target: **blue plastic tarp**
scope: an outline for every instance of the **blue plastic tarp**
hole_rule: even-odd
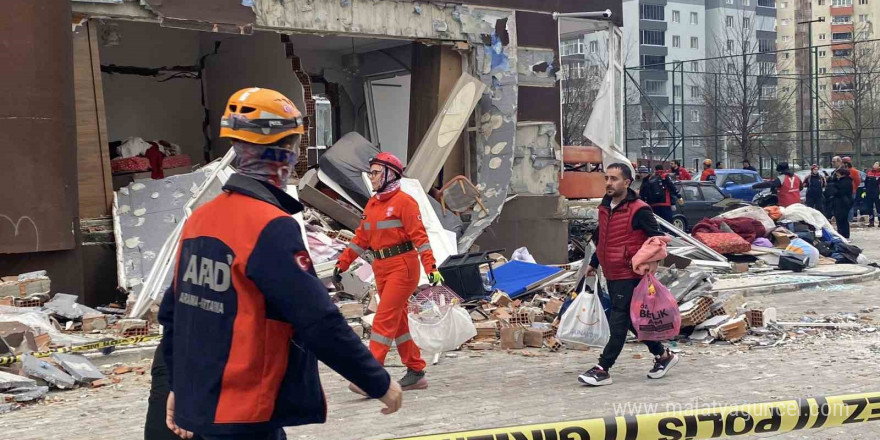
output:
[[[514,260],[507,263],[500,267],[494,269],[495,288],[504,292],[511,298],[516,298],[526,293],[528,286],[561,272],[561,268],[546,266]]]

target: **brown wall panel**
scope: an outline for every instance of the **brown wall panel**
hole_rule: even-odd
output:
[[[0,30],[0,65],[5,66],[0,86],[0,141],[0,161],[6,166],[0,176],[0,245],[0,253],[16,253],[68,249],[74,248],[78,200],[71,25],[71,3],[65,0],[38,1],[26,0],[7,0],[2,3],[5,16],[15,18],[4,20]]]
[[[560,119],[560,100],[558,87],[536,87],[520,86],[518,100],[518,122],[533,121],[546,121],[555,122],[559,127]]]
[[[557,21],[552,18],[552,14],[518,11],[516,13],[517,34],[518,44],[521,47],[529,47],[553,49],[558,52],[558,32]]]
[[[413,43],[409,136],[408,143],[408,155],[411,159],[434,119],[438,114],[462,72],[461,56],[450,47],[442,46],[427,46],[420,43]],[[441,185],[456,176],[464,174],[464,136],[458,139],[443,168]]]
[[[79,217],[88,218],[108,215],[112,197],[112,187],[106,133],[106,124],[104,116],[103,93],[101,85],[100,66],[98,58],[95,27],[88,24],[77,29],[73,37],[74,81],[76,116],[79,204]]]

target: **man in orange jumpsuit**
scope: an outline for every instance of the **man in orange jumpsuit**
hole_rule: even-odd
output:
[[[418,204],[412,197],[400,190],[400,181],[403,171],[402,162],[392,154],[383,151],[370,160],[370,180],[376,195],[367,202],[361,224],[355,232],[355,237],[339,259],[334,272],[334,281],[341,280],[340,273],[346,271],[357,257],[371,249],[374,260],[372,264],[380,298],[378,309],[373,324],[369,348],[374,357],[383,365],[392,343],[396,344],[403,363],[407,366],[407,373],[399,382],[403,390],[425,389],[428,385],[424,371],[426,364],[409,333],[407,311],[408,299],[416,291],[420,277],[419,258],[431,284],[443,281],[437,267],[421,217]],[[350,390],[363,394],[353,383]]]

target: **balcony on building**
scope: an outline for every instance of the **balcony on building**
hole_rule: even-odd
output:
[[[852,23],[842,24],[838,24],[832,23],[830,27],[831,27],[832,39],[834,34],[846,33],[853,34],[854,32],[854,26]]]
[[[831,35],[832,39],[831,38],[832,43],[852,42],[853,36],[852,25],[848,25],[850,30],[841,32],[836,32],[832,31]],[[840,26],[845,26],[844,24]]]
[[[845,15],[852,15],[854,11],[853,4],[853,0],[830,0],[831,3],[830,12],[832,16]]]

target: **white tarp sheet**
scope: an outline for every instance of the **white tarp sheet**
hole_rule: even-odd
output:
[[[401,181],[401,189],[415,199],[418,204],[422,218],[438,268],[449,256],[457,254],[457,246],[455,233],[444,229],[419,181],[415,179],[403,178]],[[426,274],[422,274],[420,284],[428,283]]]

